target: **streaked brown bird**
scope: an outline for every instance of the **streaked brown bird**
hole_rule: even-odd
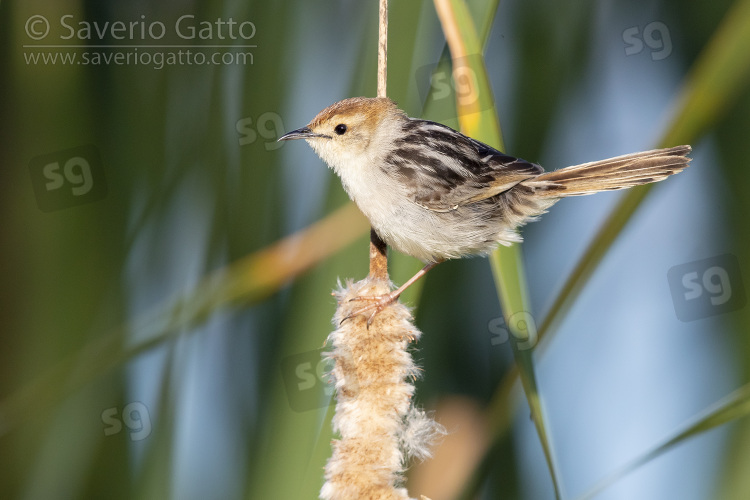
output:
[[[306,126],[283,135],[279,140],[304,139],[323,160],[338,174],[347,193],[369,220],[373,228],[384,242],[399,251],[422,260],[426,266],[399,288],[383,296],[361,298],[371,303],[354,314],[371,313],[368,322],[381,310],[397,299],[404,290],[438,263],[448,259],[487,254],[500,244],[507,245],[523,240],[517,230],[526,223],[535,219],[563,197],[586,195],[605,190],[616,190],[659,181],[688,167],[691,146],[686,145],[635,153],[546,172],[539,165],[510,156],[439,123],[409,117],[388,98],[355,97],[340,101],[324,109]]]

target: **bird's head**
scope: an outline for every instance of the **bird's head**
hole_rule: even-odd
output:
[[[337,102],[323,110],[306,126],[283,135],[278,140],[304,139],[326,163],[338,173],[376,159],[379,152],[384,154],[383,147],[389,143],[391,129],[398,128],[390,121],[409,119],[389,98],[376,98],[354,97]]]

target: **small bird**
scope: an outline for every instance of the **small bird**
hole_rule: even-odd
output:
[[[546,172],[539,165],[510,156],[439,123],[408,117],[391,99],[356,97],[342,100],[324,109],[306,126],[283,135],[278,140],[304,139],[340,178],[344,189],[370,222],[372,227],[383,241],[400,252],[422,260],[427,265],[402,286],[387,295],[361,298],[372,303],[355,312],[352,316],[372,311],[368,324],[376,314],[398,298],[404,290],[441,261],[473,255],[486,255],[498,246],[523,241],[517,230],[547,211],[549,207],[563,197],[585,195],[607,190],[616,190],[659,181],[686,168],[690,160],[686,155],[692,150],[689,145],[646,151]]]

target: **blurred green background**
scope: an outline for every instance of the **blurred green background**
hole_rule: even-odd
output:
[[[317,498],[331,441],[329,396],[320,356],[336,303],[330,293],[338,281],[367,274],[367,224],[351,207],[337,179],[303,143],[275,143],[281,134],[304,125],[322,108],[347,96],[376,94],[377,3],[373,0],[136,2],[0,1],[0,177],[3,229],[0,235],[0,498],[39,499],[277,499]],[[727,56],[740,81],[704,126],[696,137],[690,169],[654,187],[536,357],[537,376],[565,498],[578,498],[602,479],[670,438],[706,409],[748,381],[748,311],[743,293],[750,281],[749,196],[750,106],[744,50]],[[484,56],[508,153],[542,164],[548,170],[654,147],[674,118],[683,84],[720,25],[746,20],[748,1],[566,1],[501,1],[495,16],[480,15],[496,2],[468,2],[478,25],[492,24]],[[410,470],[407,485],[412,496],[519,499],[554,498],[549,473],[521,390],[510,390],[506,405],[511,427],[494,439],[497,423],[488,408],[513,360],[487,259],[443,263],[406,297],[424,334],[414,353],[424,371],[416,396],[451,432],[432,460]],[[733,422],[684,441],[602,490],[597,499],[750,499],[750,431],[743,410]],[[464,84],[436,65],[447,51],[432,1],[390,0],[388,93],[407,113],[458,126],[454,103]],[[534,318],[544,317],[582,253],[623,194],[609,193],[563,201],[525,230],[523,250]],[[391,254],[391,278],[401,284],[420,266],[419,261]],[[703,295],[687,303],[690,290]]]

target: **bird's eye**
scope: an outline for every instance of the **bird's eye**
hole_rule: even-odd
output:
[[[343,135],[347,130],[347,126],[344,124],[338,124],[334,129],[335,133],[338,135]]]

